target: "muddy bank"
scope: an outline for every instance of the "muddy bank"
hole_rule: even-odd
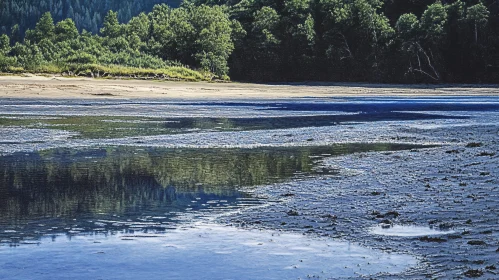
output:
[[[0,244],[27,251],[24,237],[34,237],[27,244],[35,243],[46,249],[46,242],[35,239],[41,234],[58,233],[73,238],[90,234],[92,238],[124,231],[140,236],[149,232],[165,234],[179,227],[191,228],[199,220],[216,221],[235,234],[250,232],[280,233],[295,238],[330,240],[342,242],[370,249],[393,260],[396,256],[407,255],[419,262],[407,271],[385,269],[367,272],[373,262],[357,262],[345,257],[345,268],[357,278],[429,278],[450,279],[471,277],[496,278],[499,246],[498,206],[499,103],[495,97],[486,96],[438,97],[341,97],[333,98],[292,98],[273,100],[264,99],[231,101],[203,99],[185,101],[141,98],[133,100],[117,99],[0,99],[0,149],[4,179],[0,178],[0,197],[6,198],[0,218]],[[124,242],[144,243],[126,236],[113,245],[111,239],[101,242],[107,250],[120,249]],[[307,261],[301,262],[298,254],[288,265],[298,272]],[[336,272],[321,273],[316,267],[308,275],[335,278]],[[258,250],[266,242],[258,242],[254,249]],[[75,251],[70,246],[63,257]],[[268,273],[268,279],[279,279]],[[89,253],[85,244],[81,251]],[[40,259],[47,259],[42,251]],[[40,268],[31,267],[38,274]]]
[[[333,237],[351,241],[389,252],[403,252],[417,255],[422,259],[421,265],[400,275],[383,274],[379,278],[414,278],[451,279],[473,277],[484,279],[494,279],[498,278],[499,254],[498,196],[499,186],[499,128],[497,124],[484,126],[474,125],[459,130],[455,127],[411,126],[399,129],[407,133],[411,133],[422,138],[437,139],[447,143],[444,147],[406,151],[361,153],[324,160],[319,168],[326,170],[336,170],[341,175],[305,178],[286,184],[276,184],[250,190],[273,201],[267,208],[255,208],[236,215],[221,218],[222,222],[242,227],[273,228],[313,235]],[[410,234],[395,235],[374,233],[372,228],[392,228],[401,225],[417,226],[427,228],[426,232]]]
[[[252,98],[269,99],[304,97],[370,96],[429,96],[433,95],[442,96],[482,95],[499,95],[499,87],[491,85],[486,86],[466,85],[395,85],[327,83],[273,84],[275,85],[237,83],[180,82],[164,82],[137,80],[116,80],[81,78],[65,78],[57,76],[41,76],[27,75],[25,76],[0,76],[0,98],[65,98],[90,99],[94,98],[111,99],[134,98],[189,99],[219,99],[228,100]]]

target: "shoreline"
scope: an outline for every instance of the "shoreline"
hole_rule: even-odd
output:
[[[15,75],[0,76],[0,98],[32,99],[36,98],[47,99],[182,99],[193,100],[198,99],[237,100],[257,98],[261,99],[312,98],[347,97],[386,97],[393,96],[397,97],[454,96],[499,96],[499,86],[493,85],[478,85],[456,84],[429,85],[423,84],[412,85],[390,84],[352,83],[307,82],[299,83],[274,83],[265,84],[232,82],[226,83],[170,81],[102,79],[84,78],[67,78],[59,76],[37,75],[16,76]]]

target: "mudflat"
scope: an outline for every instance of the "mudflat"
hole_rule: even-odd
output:
[[[22,75],[24,76],[0,76],[0,98],[54,98],[58,99],[103,98],[129,98],[216,99],[245,99],[249,98],[272,99],[303,97],[367,96],[428,96],[432,95],[445,96],[482,95],[499,96],[499,86],[495,85],[395,85],[360,83],[322,83],[316,82],[308,83],[268,84],[236,83],[182,82],[170,82],[147,80],[134,80],[75,78],[67,78],[55,76]]]
[[[499,253],[498,197],[499,183],[499,101],[494,87],[401,86],[337,84],[291,85],[266,85],[71,79],[55,77],[4,77],[0,93],[0,136],[0,261],[0,279],[40,278],[42,274],[57,278],[70,276],[75,279],[130,277],[167,278],[216,278],[220,275],[241,279],[353,278],[358,279],[463,279],[469,277],[496,279]],[[212,261],[199,266],[199,259]],[[151,87],[161,88],[156,96]]]

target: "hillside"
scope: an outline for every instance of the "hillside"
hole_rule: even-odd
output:
[[[117,11],[119,22],[128,22],[132,17],[137,15],[141,12],[150,12],[155,4],[165,3],[172,7],[178,7],[182,0],[0,0],[0,33],[8,33],[14,25],[18,24],[22,35],[27,28],[34,28],[36,23],[43,13],[47,12],[51,13],[55,21],[59,21],[70,17],[75,23],[77,28],[81,31],[84,29],[93,33],[97,33],[103,22],[105,16],[109,10]]]
[[[81,72],[95,72],[95,66],[81,68],[81,64],[116,65],[129,67],[158,69],[168,66],[183,66],[213,73],[217,76],[236,80],[273,82],[308,81],[374,82],[391,83],[499,83],[499,0],[421,0],[285,0],[187,0],[179,6],[179,0],[156,5],[164,0],[139,1],[53,0],[34,1],[0,0],[2,33],[0,37],[0,72],[20,69],[33,71],[49,69],[53,72],[77,69]],[[144,72],[136,69],[131,72]]]

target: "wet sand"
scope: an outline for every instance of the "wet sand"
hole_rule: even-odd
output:
[[[0,76],[0,98],[40,98],[69,99],[110,98],[193,99],[245,99],[249,98],[270,99],[305,97],[371,96],[447,96],[480,95],[499,96],[499,87],[492,85],[391,85],[360,83],[310,83],[276,84],[224,83],[194,82],[171,82],[144,80],[118,80],[79,78],[65,78],[57,76],[45,76],[26,75],[22,76]]]

